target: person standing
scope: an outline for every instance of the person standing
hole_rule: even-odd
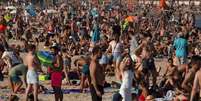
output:
[[[132,65],[132,62],[130,58],[126,57],[122,60],[120,68],[121,69],[122,81],[122,82],[119,92],[121,95],[123,99],[121,100],[124,101],[132,101],[132,95],[131,91],[134,77],[134,73],[132,69],[133,69],[131,63]]]
[[[100,47],[96,46],[95,46],[92,51],[92,57],[91,61],[90,66],[89,65],[90,71],[91,83],[90,88],[92,99],[92,101],[102,101],[102,96],[104,93],[104,83],[105,79],[104,68],[99,64],[99,60],[101,57],[102,56],[101,53]]]
[[[184,36],[180,31],[179,36],[179,38],[175,39],[174,42],[173,46],[175,47],[176,51],[176,57],[178,58],[179,62],[179,64],[186,64],[187,63],[188,49],[188,42],[184,37]]]
[[[26,89],[25,101],[28,101],[28,95],[32,87],[33,87],[33,89],[34,101],[38,101],[38,89],[39,83],[37,70],[38,72],[38,70],[42,71],[40,65],[38,58],[35,56],[36,46],[34,45],[29,45],[28,49],[28,53],[25,58],[27,61],[28,70],[27,73],[26,77],[27,79],[27,83],[28,85]]]
[[[54,91],[55,97],[55,101],[63,101],[63,93],[61,89],[63,74],[63,62],[61,54],[60,55],[58,46],[54,46],[52,47],[51,48],[52,52],[53,51],[54,58],[55,56],[53,63],[53,68],[51,68],[51,84]]]

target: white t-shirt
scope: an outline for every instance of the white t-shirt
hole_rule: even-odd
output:
[[[113,42],[112,40],[109,44],[112,48],[112,53],[122,53],[123,51],[123,44],[120,42],[117,43],[117,42],[113,40]]]

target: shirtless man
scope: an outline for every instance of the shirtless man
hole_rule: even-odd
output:
[[[99,64],[99,60],[101,57],[101,52],[100,47],[95,46],[92,51],[92,57],[91,62],[89,67],[90,69],[91,85],[90,89],[92,98],[92,101],[102,101],[102,96],[104,92],[104,86],[103,88],[105,79],[104,71],[104,68],[100,66],[102,65]]]
[[[200,95],[201,89],[200,91],[201,85],[201,68],[198,68],[200,69],[196,72],[195,76],[192,90],[191,95],[190,101],[195,101],[195,96],[198,91],[199,88],[199,101],[200,101],[201,96]],[[198,64],[193,64],[199,66],[201,65],[201,57],[200,56],[196,56],[197,61],[198,59]]]
[[[182,87],[185,91],[190,92],[191,90],[191,86],[193,85],[193,81],[196,73],[199,68],[199,57],[197,56],[193,56],[191,60],[190,67],[191,65],[191,67],[188,72],[188,73],[185,74],[185,77],[183,81],[181,87],[182,85]]]
[[[32,86],[33,88],[34,92],[33,90],[34,96],[34,101],[38,101],[38,81],[39,83],[38,78],[38,76],[37,71],[39,70],[41,71],[40,65],[38,60],[35,55],[36,46],[34,45],[29,45],[28,50],[28,54],[26,56],[27,63],[28,67],[27,78],[27,83],[28,85],[26,91],[26,100],[24,101],[28,101],[28,95],[31,89]]]

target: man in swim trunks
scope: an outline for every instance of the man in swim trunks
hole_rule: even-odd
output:
[[[99,64],[99,60],[101,57],[101,52],[100,47],[97,46],[96,45],[92,51],[92,59],[89,67],[90,71],[91,83],[90,92],[91,90],[92,101],[102,101],[102,96],[104,93],[104,83],[105,79],[104,68]]]
[[[38,101],[38,85],[39,87],[38,82],[39,82],[38,80],[38,76],[37,72],[38,70],[42,71],[40,65],[40,64],[37,57],[35,55],[36,47],[37,46],[33,45],[30,44],[28,48],[28,53],[25,58],[27,61],[28,68],[27,77],[27,81],[28,85],[26,91],[26,100],[24,101],[28,101],[28,96],[29,92],[31,89],[31,87],[33,87],[34,101]]]

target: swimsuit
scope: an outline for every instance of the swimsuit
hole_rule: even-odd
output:
[[[89,67],[86,63],[84,66],[83,64],[82,73],[85,75],[89,75],[90,74]]]
[[[38,84],[39,79],[38,81],[38,75],[36,71],[32,70],[28,70],[27,75],[27,83],[30,84]]]

